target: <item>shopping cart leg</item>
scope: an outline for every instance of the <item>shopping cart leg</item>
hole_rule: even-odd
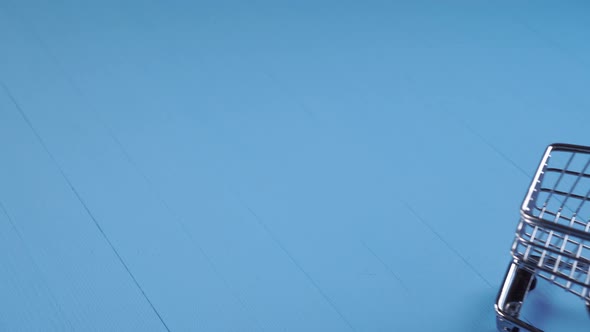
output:
[[[521,267],[514,262],[509,265],[504,281],[503,285],[498,295],[495,307],[497,315],[497,326],[499,331],[508,332],[543,332],[543,331],[519,319],[521,308],[528,292],[536,286],[536,279],[533,272]]]

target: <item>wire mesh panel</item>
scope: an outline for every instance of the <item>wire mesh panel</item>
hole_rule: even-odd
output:
[[[556,144],[548,148],[539,166],[521,209],[521,217],[512,251],[515,261],[537,275],[585,299],[590,299],[590,147]]]

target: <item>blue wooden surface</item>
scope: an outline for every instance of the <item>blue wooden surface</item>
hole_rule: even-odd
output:
[[[436,1],[400,2],[313,2],[82,1],[0,0],[0,331],[14,331],[495,331],[493,302],[507,264],[520,202],[545,145],[557,141],[589,145],[590,8],[583,2]],[[525,318],[551,331],[578,330],[589,323],[580,301],[542,282],[526,309]]]

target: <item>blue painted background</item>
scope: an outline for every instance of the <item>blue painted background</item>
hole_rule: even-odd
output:
[[[394,2],[306,1],[96,1],[0,0],[0,331],[495,331],[493,303],[505,271],[521,200],[546,144],[558,141],[589,145],[590,6],[582,1],[430,1]],[[546,284],[531,295],[524,317],[550,331],[576,331],[590,323],[580,300]]]

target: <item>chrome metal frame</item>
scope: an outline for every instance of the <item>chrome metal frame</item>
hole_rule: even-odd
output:
[[[513,259],[509,266],[495,304],[498,330],[508,332],[543,332],[538,328],[518,318],[528,292],[535,288],[536,278],[540,277],[576,295],[586,301],[586,306],[590,307],[590,147],[567,144],[552,144],[546,149],[521,207],[521,215],[511,252]]]

